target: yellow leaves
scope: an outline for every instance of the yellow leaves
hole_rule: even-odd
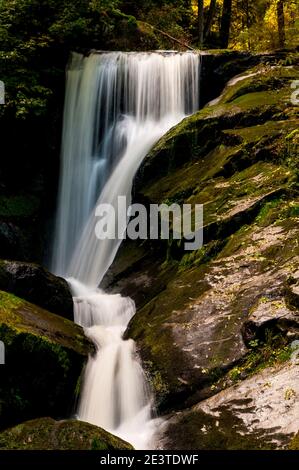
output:
[[[264,21],[267,26],[267,27],[277,29],[277,13],[276,9],[277,5],[277,0],[274,0],[270,5],[267,11],[266,12],[264,19]]]
[[[196,16],[198,12],[198,0],[192,0],[192,4],[191,2],[193,12]],[[210,6],[211,0],[204,0],[204,7],[205,9],[209,7]],[[218,0],[217,3],[218,5],[222,6],[223,2],[223,0]]]
[[[274,28],[272,29],[277,30],[277,6],[278,0],[272,0],[272,1],[270,5],[265,14],[264,21],[265,25],[269,28]],[[284,12],[286,27],[290,24],[294,22],[296,17],[296,14],[298,14],[298,7],[295,2],[291,2],[287,1],[284,4]]]

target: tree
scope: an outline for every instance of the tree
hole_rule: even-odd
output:
[[[220,32],[220,38],[221,46],[222,48],[226,48],[228,47],[230,31],[231,21],[232,4],[232,0],[223,0],[223,5],[221,21]]]
[[[277,5],[277,15],[278,31],[279,43],[279,47],[283,48],[285,45],[285,39],[286,41],[285,32],[285,27],[284,8],[284,0],[278,0]]]
[[[215,13],[216,10],[217,0],[211,0],[209,8],[207,15],[207,17],[204,29],[204,36],[205,38],[209,36]]]
[[[204,28],[204,0],[198,0],[198,43],[199,47],[202,47],[203,46]]]

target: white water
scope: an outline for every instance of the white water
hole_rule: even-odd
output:
[[[95,235],[95,206],[101,203],[110,203],[117,209],[116,205],[118,196],[126,196],[130,205],[133,178],[143,158],[164,133],[198,108],[198,96],[200,57],[192,53],[116,53],[93,54],[87,58],[74,53],[68,72],[64,120],[61,178],[55,242],[52,268],[56,273],[68,278],[73,291],[75,307],[75,321],[84,327],[86,333],[96,345],[97,354],[88,361],[78,411],[79,419],[98,425],[129,441],[137,448],[146,448],[152,445],[151,439],[155,429],[155,422],[152,418],[152,399],[132,340],[123,341],[122,337],[129,321],[136,312],[133,300],[116,295],[109,295],[97,288],[112,262],[122,239],[99,241]],[[127,221],[126,216],[117,229],[120,234],[125,232]]]

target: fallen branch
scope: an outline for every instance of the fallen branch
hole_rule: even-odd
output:
[[[179,44],[184,47],[190,50],[195,51],[195,49],[187,44],[184,43],[176,38],[154,26],[148,23],[142,22],[142,23],[158,33]]]

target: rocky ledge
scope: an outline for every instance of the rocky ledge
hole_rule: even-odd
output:
[[[47,415],[56,418],[62,418],[67,417],[72,413],[76,398],[80,388],[80,378],[89,353],[93,353],[94,346],[84,335],[82,328],[70,321],[57,315],[51,313],[11,294],[0,291],[0,340],[4,343],[5,353],[5,364],[1,366],[0,401],[0,425],[1,429],[25,420]]]
[[[172,418],[179,424],[174,447],[183,447],[179,434],[191,435],[187,415],[197,413],[198,434],[194,433],[193,448],[209,448],[209,435],[205,438],[199,431],[208,422],[216,429],[219,419],[212,415],[205,418],[208,409],[223,406],[240,396],[244,402],[224,412],[232,416],[226,423],[239,422],[241,435],[245,426],[253,439],[247,446],[248,436],[240,442],[217,444],[220,449],[230,445],[236,448],[259,447],[258,438],[276,419],[275,403],[280,396],[282,408],[292,402],[284,398],[287,388],[299,394],[293,382],[297,369],[287,365],[292,353],[291,343],[299,337],[298,287],[299,283],[299,177],[298,144],[299,140],[297,108],[290,101],[292,81],[299,78],[298,54],[290,54],[289,59],[256,66],[230,82],[218,100],[185,120],[166,134],[145,159],[135,179],[135,202],[152,203],[204,204],[204,246],[196,251],[184,252],[182,243],[177,240],[123,244],[103,284],[108,290],[132,296],[137,305],[137,313],[130,323],[126,336],[134,338],[137,342],[144,365],[156,394],[158,407],[162,413],[189,409]],[[289,421],[297,410],[290,408],[285,424],[278,420],[270,438],[277,447],[286,446],[299,424],[296,420],[287,431]],[[263,408],[253,394],[255,382],[261,384],[269,382],[278,390]],[[238,416],[252,406],[252,419],[260,422],[255,432],[248,417],[242,423]],[[280,389],[275,376],[289,378],[284,389]],[[265,412],[270,413],[269,422],[264,423]],[[227,434],[232,425],[226,424]]]
[[[73,321],[73,304],[72,295],[67,282],[63,278],[53,275],[46,269],[38,264],[16,261],[0,260],[0,289],[14,294],[45,309],[69,319]]]
[[[81,421],[71,420],[56,421],[51,418],[40,418],[20,424],[1,433],[0,434],[0,450],[108,450],[133,450],[132,446],[119,438],[96,426]]]

